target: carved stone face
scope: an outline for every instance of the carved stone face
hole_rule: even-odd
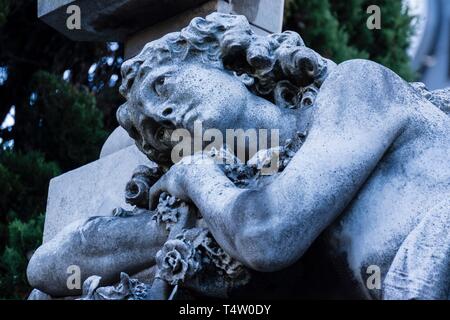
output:
[[[268,109],[273,108],[273,116],[279,115],[279,108],[271,103],[251,93],[240,79],[228,71],[216,68],[197,62],[184,62],[180,65],[170,64],[150,69],[139,78],[132,87],[128,101],[118,109],[118,119],[120,124],[136,142],[137,146],[151,159],[159,163],[169,163],[170,152],[173,145],[170,141],[172,131],[177,128],[183,128],[188,130],[193,134],[194,121],[202,121],[203,130],[214,128],[220,130],[225,136],[225,130],[239,128],[245,129],[261,127],[261,122],[258,118],[258,114],[248,109],[249,104],[264,104],[265,111],[260,114],[267,114]],[[251,117],[243,116],[251,113]]]
[[[298,116],[293,110],[311,106],[320,87],[334,63],[323,58],[312,50],[307,48],[299,35],[288,31],[268,36],[260,36],[253,33],[251,26],[244,16],[214,13],[204,18],[196,18],[180,32],[169,34],[146,45],[138,55],[123,64],[121,93],[127,98],[127,103],[120,107],[117,114],[119,122],[128,132],[142,152],[159,164],[171,164],[170,156],[173,145],[170,138],[174,129],[188,129],[193,137],[194,121],[201,121],[203,130],[216,129],[226,136],[225,129],[279,129],[281,140],[291,138],[299,124],[295,123]],[[230,69],[243,76],[237,78]]]

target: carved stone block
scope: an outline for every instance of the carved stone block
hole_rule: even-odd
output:
[[[126,148],[96,161],[52,179],[50,183],[44,231],[44,243],[53,238],[60,230],[69,224],[77,220],[94,216],[102,216],[111,215],[112,210],[119,206],[125,209],[132,209],[129,205],[125,203],[125,187],[131,176],[135,168],[139,165],[143,165],[154,166],[135,146],[130,146]]]

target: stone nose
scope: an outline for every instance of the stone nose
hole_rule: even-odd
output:
[[[171,125],[176,126],[176,110],[174,106],[170,104],[163,104],[165,105],[146,107],[145,109],[145,113],[143,113],[154,121],[158,123],[173,124]]]
[[[132,123],[130,114],[126,103],[125,103],[118,108],[116,114],[116,118],[120,126],[126,130],[128,132],[129,132],[132,126]]]
[[[173,107],[169,106],[166,107],[162,110],[161,115],[164,117],[170,117],[174,112],[174,111]]]

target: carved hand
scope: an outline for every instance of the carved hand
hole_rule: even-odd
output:
[[[156,208],[161,193],[166,192],[179,199],[186,202],[193,202],[188,193],[189,186],[199,182],[199,178],[198,173],[202,172],[207,167],[213,168],[219,166],[215,164],[214,160],[209,157],[198,154],[193,156],[185,157],[183,160],[171,167],[171,169],[158,180],[150,189],[149,200],[150,208]]]

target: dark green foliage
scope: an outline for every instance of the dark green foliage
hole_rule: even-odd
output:
[[[286,6],[286,12],[285,29],[296,31],[301,35],[307,45],[317,51],[324,56],[339,62],[358,57],[369,57],[366,53],[362,52],[355,47],[349,44],[349,35],[340,23],[331,6],[329,0],[288,0]]]
[[[357,58],[371,59],[392,69],[407,80],[413,80],[413,74],[409,66],[409,60],[406,52],[412,31],[411,24],[412,19],[402,5],[402,0],[287,0],[285,28],[299,32],[304,39],[306,44],[323,55],[339,63],[346,60]],[[365,12],[370,5],[378,5],[381,9],[381,30],[369,30],[366,25],[369,15]]]
[[[78,167],[98,158],[101,146],[109,132],[116,128],[115,111],[121,101],[117,87],[121,79],[109,85],[111,74],[119,75],[121,50],[112,50],[104,43],[86,43],[71,41],[39,20],[36,13],[36,0],[0,0],[0,68],[7,68],[7,80],[0,83],[0,125],[11,107],[15,106],[15,126],[0,129],[0,298],[25,298],[30,290],[26,280],[25,271],[30,255],[38,246],[42,237],[43,221],[50,178],[66,171]],[[70,77],[63,81],[63,72],[70,69]],[[97,66],[94,72],[87,72],[95,62]]]
[[[56,161],[63,171],[73,169],[96,159],[102,144],[106,139],[107,133],[103,128],[103,117],[101,111],[97,109],[95,97],[86,90],[80,91],[60,78],[43,71],[39,71],[33,76],[30,86],[30,92],[34,93],[35,97],[28,107],[16,116],[16,134],[15,145],[26,151],[38,150],[44,154],[47,160]],[[24,116],[27,120],[27,124],[22,124],[20,116]]]
[[[12,212],[21,219],[28,219],[34,215],[45,211],[46,198],[49,180],[60,173],[59,167],[54,163],[50,162],[46,162],[42,154],[36,152],[32,152],[25,154],[19,152],[3,151],[0,155],[0,222],[4,223],[8,221]]]
[[[66,170],[79,166],[96,158],[102,143],[106,137],[102,122],[102,114],[95,106],[95,97],[90,93],[77,89],[60,78],[40,70],[33,76],[29,90],[35,94],[35,98],[16,119],[16,135],[14,150],[0,150],[0,219],[1,229],[0,247],[5,249],[0,251],[0,296],[15,298],[25,297],[29,290],[26,279],[25,272],[30,254],[39,244],[42,237],[43,220],[49,180],[60,173],[60,167]],[[27,119],[27,124],[22,124],[20,115]]]
[[[6,22],[7,16],[9,12],[9,1],[7,0],[0,0],[0,26],[4,24]]]
[[[14,219],[8,226],[8,238],[7,245],[0,258],[0,298],[22,298],[27,295],[29,291],[25,272],[28,262],[28,258],[33,254],[33,249],[38,247],[41,244],[44,219],[44,215],[40,214],[24,223],[18,219]]]
[[[105,43],[81,42],[73,42],[37,18],[36,5],[36,0],[0,0],[8,5],[9,10],[2,13],[7,17],[4,24],[0,24],[0,67],[8,67],[8,80],[0,88],[0,123],[14,104],[16,107],[16,117],[23,122],[10,130],[0,129],[0,138],[4,141],[15,140],[15,147],[21,147],[16,140],[24,139],[16,129],[20,126],[27,125],[28,121],[25,114],[29,104],[31,82],[36,72],[43,70],[62,78],[63,72],[70,69],[70,77],[69,82],[76,87],[85,87],[96,95],[101,93],[103,87],[108,86],[111,75],[115,74],[119,75],[119,69],[121,58],[121,50],[111,52]],[[119,80],[115,85],[115,92],[109,98],[110,105],[102,105],[98,108],[107,111],[104,115],[111,116],[121,101],[118,91]],[[111,131],[118,125],[115,119],[104,119],[108,125],[107,129]],[[88,70],[96,62],[98,66],[93,74],[88,74]],[[105,57],[110,57],[114,60],[109,63]],[[2,11],[0,4],[0,16]]]
[[[42,212],[45,212],[46,198],[49,180],[61,172],[55,163],[45,161],[42,154],[35,152],[24,154],[19,152],[3,151],[0,155],[0,246],[0,292],[0,298],[24,298],[29,291],[25,274],[29,254],[40,244],[42,238],[43,218]]]

